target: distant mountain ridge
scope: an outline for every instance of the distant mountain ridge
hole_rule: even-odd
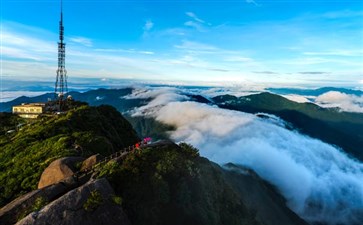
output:
[[[121,97],[128,95],[132,93],[132,88],[118,89],[106,89],[100,88],[102,89],[93,90],[85,92],[77,92],[73,91],[68,93],[70,95],[75,99],[79,101],[87,102],[91,105],[96,105],[106,104],[111,105],[117,108],[121,112],[127,109],[134,107],[139,106],[140,100],[125,99]],[[54,99],[55,97],[54,93],[47,93],[42,95],[31,97],[22,96],[8,102],[0,103],[0,112],[12,112],[12,106],[16,105],[20,105],[22,103],[46,102],[50,99]]]
[[[345,88],[327,87],[323,87],[323,88],[313,89],[309,89],[289,88],[267,88],[266,90],[276,94],[286,95],[291,94],[293,94],[305,96],[318,96],[330,91],[335,91],[340,92],[346,94],[355,95],[359,96],[363,95],[363,91],[359,90],[354,90]]]

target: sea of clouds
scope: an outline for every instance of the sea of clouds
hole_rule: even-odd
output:
[[[152,98],[148,104],[139,108],[134,111],[134,116],[150,116],[163,123],[175,126],[176,130],[170,133],[170,137],[177,142],[184,141],[192,144],[200,149],[201,155],[222,165],[229,162],[249,167],[255,171],[264,179],[275,185],[287,200],[288,206],[300,216],[310,222],[321,222],[333,225],[338,224],[344,224],[348,225],[359,224],[363,221],[363,164],[350,158],[339,149],[316,139],[311,138],[285,128],[283,121],[275,117],[271,119],[264,119],[251,114],[223,109],[210,105],[189,101],[183,90],[176,88],[155,88],[136,91],[127,98]]]
[[[0,103],[3,102],[7,102],[19,97],[22,96],[32,97],[41,95],[47,92],[31,91],[0,91]]]
[[[295,94],[281,95],[281,96],[293,101],[300,103],[304,103],[308,102],[313,103],[325,108],[339,108],[340,111],[350,112],[363,113],[363,95],[348,94],[337,91],[329,91],[317,96],[304,96]]]
[[[314,102],[319,105],[323,107],[337,107],[341,109],[342,111],[353,112],[363,113],[363,95],[359,96],[355,95],[342,93],[337,91],[329,91],[317,97]]]

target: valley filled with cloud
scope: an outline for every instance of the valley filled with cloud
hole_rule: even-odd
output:
[[[254,170],[263,178],[278,188],[288,202],[288,206],[303,218],[311,222],[319,222],[331,224],[346,224],[359,223],[363,218],[363,182],[363,164],[358,161],[347,156],[341,149],[304,135],[295,130],[287,129],[284,122],[273,116],[262,118],[252,114],[222,109],[212,105],[190,101],[186,95],[186,90],[168,87],[163,88],[139,89],[126,98],[150,99],[149,103],[134,110],[132,115],[151,117],[162,123],[176,127],[169,134],[174,141],[190,143],[200,149],[201,155],[222,165],[229,163],[245,166]]]

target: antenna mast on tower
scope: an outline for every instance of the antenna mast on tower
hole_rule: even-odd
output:
[[[59,28],[59,32],[58,53],[58,66],[56,79],[55,88],[55,98],[59,105],[59,110],[62,110],[66,99],[65,95],[68,91],[67,82],[67,72],[65,68],[65,49],[64,36],[63,15],[63,9],[62,0],[61,1],[61,10]]]

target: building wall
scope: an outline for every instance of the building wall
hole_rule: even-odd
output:
[[[22,118],[33,119],[37,118],[40,114],[18,114],[20,118],[21,117]]]
[[[22,105],[20,106],[14,106],[13,109],[13,113],[18,115],[23,118],[36,118],[41,114],[43,113],[44,109],[44,107],[43,106],[29,105]]]

